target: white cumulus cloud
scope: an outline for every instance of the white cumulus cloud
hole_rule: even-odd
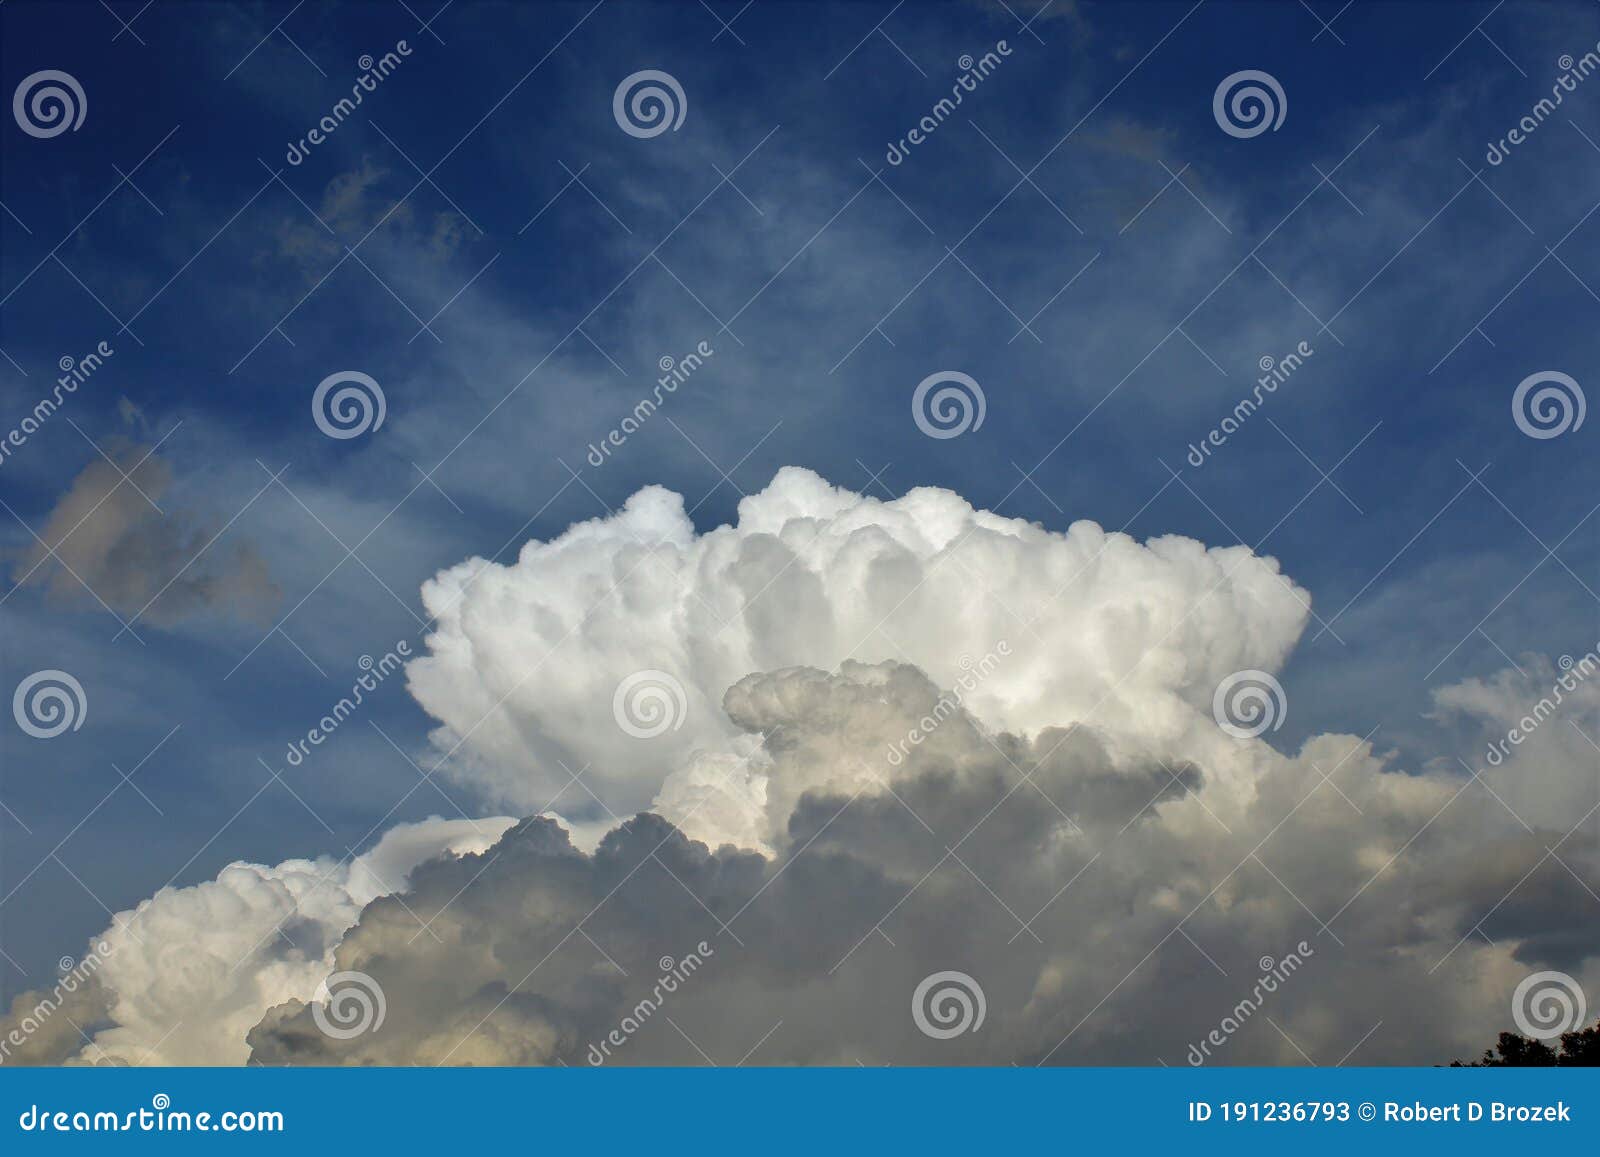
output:
[[[394,826],[370,851],[349,861],[292,859],[273,866],[236,862],[225,867],[212,882],[163,890],[114,921],[93,943],[97,965],[89,985],[69,994],[34,991],[18,996],[9,1017],[0,1018],[0,1038],[14,1029],[25,1032],[28,1017],[38,1026],[15,1056],[23,1060],[100,1064],[241,1065],[248,1057],[245,1035],[269,1007],[293,998],[308,999],[329,972],[335,947],[369,902],[405,888],[415,867],[439,856],[479,852],[491,846],[515,821],[497,816],[475,821],[433,819]],[[66,995],[61,1005],[40,1016],[40,1001]],[[89,1033],[87,1044],[76,1029]]]
[[[1061,532],[976,509],[953,491],[922,487],[889,502],[835,487],[809,470],[789,467],[739,505],[737,522],[697,534],[678,495],[654,485],[638,491],[617,514],[574,526],[549,542],[529,541],[510,565],[470,559],[423,586],[424,603],[437,622],[427,653],[407,665],[411,692],[441,724],[433,736],[452,775],[514,811],[584,808],[629,814],[654,803],[673,820],[697,790],[698,763],[739,749],[739,730],[722,709],[726,691],[747,674],[804,665],[832,671],[844,660],[907,662],[945,688],[1004,642],[1011,655],[965,698],[964,707],[991,728],[1032,736],[1045,727],[1090,722],[1132,750],[1169,751],[1202,729],[1207,743],[1220,742],[1207,723],[1215,685],[1239,668],[1277,669],[1296,642],[1309,612],[1309,597],[1281,574],[1275,560],[1178,536],[1139,541],[1082,520]],[[643,670],[668,687],[648,739],[618,724],[613,708],[618,685]],[[728,821],[690,832],[763,846],[739,815],[765,809],[759,766],[740,797],[696,814]]]

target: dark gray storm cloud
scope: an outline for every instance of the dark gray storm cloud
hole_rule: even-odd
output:
[[[725,708],[737,726],[761,735],[771,800],[796,795],[774,856],[693,842],[661,817],[643,813],[615,828],[591,855],[576,849],[552,819],[527,819],[485,852],[418,868],[405,895],[374,900],[335,951],[335,967],[382,993],[382,1021],[346,1038],[323,1030],[338,1001],[279,1004],[248,1034],[259,1063],[528,1064],[799,1063],[1183,1063],[1213,1033],[1203,1058],[1218,1063],[1440,1062],[1469,1053],[1509,1022],[1511,991],[1532,966],[1593,966],[1600,938],[1547,849],[1562,833],[1525,829],[1471,781],[1397,773],[1356,737],[1320,736],[1293,758],[1272,754],[1247,790],[1220,790],[1216,767],[1125,759],[1089,728],[1048,729],[1032,739],[990,733],[958,707],[893,765],[883,753],[937,709],[941,692],[914,667],[846,663],[837,674],[799,668],[748,677],[727,692]],[[982,1026],[943,1039],[922,1031],[912,1005],[920,983],[936,972],[962,972],[983,995]],[[1566,861],[1593,871],[1592,854],[1573,847]]]

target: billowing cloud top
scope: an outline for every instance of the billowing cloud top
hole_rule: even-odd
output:
[[[845,660],[910,662],[944,688],[1004,643],[1012,653],[965,698],[967,710],[993,728],[1031,736],[1046,727],[1088,722],[1143,750],[1168,750],[1207,716],[1218,680],[1241,668],[1276,669],[1300,637],[1310,598],[1281,575],[1276,562],[1239,547],[1213,548],[1176,535],[1141,543],[1082,520],[1060,533],[977,509],[951,491],[923,487],[886,502],[835,487],[811,471],[790,466],[739,505],[737,523],[697,535],[678,495],[654,485],[641,490],[615,515],[574,526],[550,542],[529,542],[511,566],[471,559],[425,584],[422,598],[438,626],[407,673],[416,699],[443,724],[434,735],[453,775],[516,811],[540,812],[577,772],[609,809],[624,815],[651,804],[668,773],[698,752],[723,751],[740,730],[722,709],[726,691],[749,673],[801,666],[832,670]],[[670,724],[647,742],[619,724],[618,685],[644,671]]]

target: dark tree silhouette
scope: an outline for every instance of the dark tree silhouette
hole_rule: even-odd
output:
[[[1486,1050],[1481,1059],[1471,1062],[1454,1061],[1451,1067],[1521,1067],[1600,1066],[1600,1021],[1593,1026],[1561,1035],[1559,1049],[1511,1032],[1501,1032],[1495,1050]]]

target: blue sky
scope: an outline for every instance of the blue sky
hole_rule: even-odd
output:
[[[350,687],[360,659],[421,642],[420,584],[471,555],[511,560],[522,542],[607,513],[648,482],[683,493],[699,529],[717,526],[785,464],[885,497],[928,485],[1060,531],[1074,521],[1258,547],[1311,595],[1315,618],[1282,676],[1293,706],[1277,746],[1323,731],[1382,734],[1415,767],[1469,753],[1467,742],[1427,716],[1435,687],[1497,670],[1523,654],[1582,654],[1600,639],[1594,426],[1535,440],[1512,422],[1512,390],[1531,373],[1561,370],[1593,391],[1600,352],[1600,81],[1590,79],[1498,166],[1484,156],[1600,37],[1600,4],[876,4],[222,5],[9,3],[0,11],[6,91],[43,68],[71,73],[88,99],[82,128],[47,139],[0,128],[0,427],[13,428],[50,389],[58,362],[108,343],[115,353],[0,469],[0,551],[23,560],[63,495],[90,465],[154,443],[172,478],[155,502],[217,583],[199,609],[158,620],[104,608],[70,579],[4,584],[0,686],[55,667],[79,677],[90,704],[84,727],[45,744],[6,730],[0,784],[0,996],[37,984],[116,912],[165,885],[208,879],[225,863],[360,849],[393,820],[489,810],[458,788],[412,790],[431,721],[394,679],[366,714],[300,767],[284,767],[284,746]],[[942,369],[971,374],[987,398],[983,427],[947,441],[924,437],[907,412],[916,383]],[[324,437],[309,412],[317,382],[347,369],[380,381],[388,408],[382,428],[350,441]],[[611,97],[621,79],[644,68],[670,72],[687,94],[682,128],[645,139],[618,130]],[[1244,140],[1220,131],[1211,98],[1223,76],[1270,70],[1288,98],[1282,127]],[[586,453],[651,389],[661,357],[680,358],[705,341],[715,356],[600,468]],[[1200,469],[1185,456],[1252,389],[1260,360],[1305,342],[1315,353]],[[410,55],[299,165],[284,156],[354,85],[362,58],[404,42]],[[902,164],[884,154],[999,40],[1010,54]],[[236,597],[238,550],[265,564],[271,598]]]

